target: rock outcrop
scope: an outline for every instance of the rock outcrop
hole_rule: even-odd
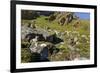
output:
[[[49,21],[51,21],[56,20],[60,25],[64,25],[69,23],[73,21],[71,20],[74,20],[75,18],[75,20],[79,18],[73,14],[75,13],[71,12],[55,12],[55,13],[50,15],[49,17]]]
[[[33,19],[37,19],[35,18],[39,17],[39,13],[32,10],[22,10],[21,13],[22,17],[21,15],[21,19],[29,19],[27,20]]]
[[[31,44],[29,45],[28,43],[27,45],[22,43],[22,47],[25,48],[23,47],[28,48],[29,46],[29,48],[31,52],[31,53],[35,53],[40,54],[41,61],[42,60],[48,59],[47,58],[50,53],[51,55],[55,52],[56,54],[57,50],[57,48],[53,45],[55,44],[59,44],[57,43],[63,42],[63,40],[57,37],[56,34],[49,34],[49,32],[44,30],[40,28],[36,28],[34,29],[26,26],[22,26],[21,29],[22,29],[21,34],[21,38],[23,42],[25,40]],[[28,45],[28,47],[24,47],[27,46]]]

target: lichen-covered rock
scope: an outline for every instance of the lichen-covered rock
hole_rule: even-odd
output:
[[[77,19],[79,18],[75,16],[73,12],[55,12],[55,13],[49,16],[49,21],[51,21],[56,20],[60,25],[64,25],[69,23],[73,21],[71,20]]]

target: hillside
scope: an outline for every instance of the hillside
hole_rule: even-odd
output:
[[[69,12],[53,12],[45,15],[45,13],[38,12],[39,14],[39,16],[34,19],[23,19],[21,20],[22,26],[28,27],[28,29],[24,28],[24,29],[29,30],[31,29],[32,30],[31,35],[30,34],[27,41],[27,38],[24,38],[24,40],[22,40],[22,46],[24,45],[24,47],[22,47],[22,58],[22,62],[32,62],[49,61],[65,61],[76,60],[76,59],[80,60],[89,59],[90,57],[90,28],[90,24],[89,20],[83,20],[78,17],[73,14],[75,13]],[[37,36],[37,41],[33,42],[32,39],[36,39]],[[24,52],[28,52],[29,53],[28,55]],[[40,46],[44,44],[44,46]],[[37,44],[37,47],[36,46],[35,44]],[[32,48],[36,47],[35,49]],[[24,33],[23,29],[22,30]],[[31,44],[31,49],[30,47]],[[30,58],[29,56],[30,54]],[[28,33],[29,35],[29,32]],[[23,49],[24,48],[26,49]],[[44,50],[45,49],[47,50]],[[35,51],[36,50],[38,51]]]

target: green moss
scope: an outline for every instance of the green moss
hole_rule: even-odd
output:
[[[31,55],[32,55],[28,49],[26,48],[21,48],[21,61],[22,63],[26,63],[30,61],[31,61]]]

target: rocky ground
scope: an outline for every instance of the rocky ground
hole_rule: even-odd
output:
[[[42,13],[40,14],[43,14],[36,18],[38,19],[27,20],[23,19],[22,19],[21,36],[21,58],[23,63],[26,62],[35,62],[52,61],[63,61],[80,60],[86,60],[90,58],[90,44],[89,27],[89,21],[80,20],[77,16],[74,15],[74,13],[66,12],[56,12],[47,16],[47,13],[46,16]]]

